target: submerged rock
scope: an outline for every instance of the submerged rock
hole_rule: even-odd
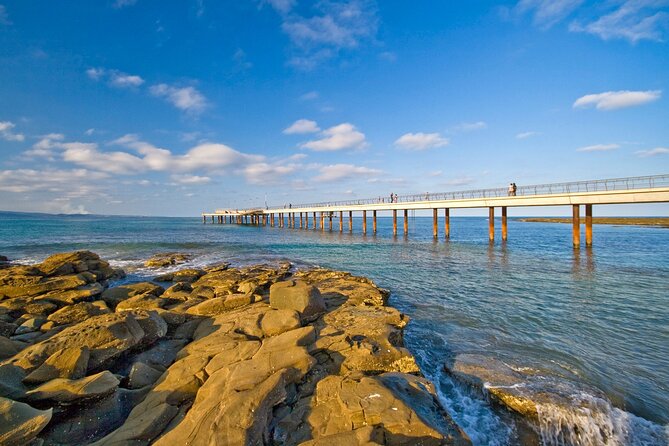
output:
[[[171,253],[163,253],[157,254],[153,256],[145,262],[145,266],[151,268],[157,268],[180,264],[184,263],[188,261],[192,258],[192,255],[183,253],[177,253],[173,252]]]

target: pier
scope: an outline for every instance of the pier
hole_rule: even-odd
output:
[[[669,174],[663,175],[519,186],[512,192],[507,188],[484,189],[441,193],[430,193],[381,197],[365,199],[292,205],[288,207],[273,207],[238,210],[220,209],[212,213],[202,213],[203,223],[234,224],[245,224],[283,228],[308,229],[325,231],[327,218],[328,231],[333,231],[333,217],[339,217],[338,232],[344,232],[344,218],[348,219],[348,231],[352,233],[354,213],[362,216],[362,233],[366,235],[368,228],[368,214],[371,214],[373,234],[377,232],[377,212],[389,210],[392,214],[393,235],[398,235],[398,211],[403,215],[402,228],[404,235],[408,234],[409,210],[432,210],[434,238],[439,237],[439,215],[443,214],[443,234],[446,239],[451,238],[450,222],[451,210],[479,208],[488,208],[488,239],[494,242],[496,208],[500,209],[502,241],[508,240],[507,210],[511,207],[572,206],[572,242],[575,249],[581,246],[581,209],[584,209],[585,245],[589,248],[593,243],[593,206],[616,204],[651,203],[669,203]]]

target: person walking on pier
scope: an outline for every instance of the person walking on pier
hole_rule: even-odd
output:
[[[391,204],[394,200],[394,195],[391,191],[390,198],[390,202]]]
[[[516,183],[513,182],[509,184],[508,193],[509,196],[516,196],[516,194],[517,188]]]

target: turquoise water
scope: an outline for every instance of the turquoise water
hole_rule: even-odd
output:
[[[594,391],[583,396],[594,401],[598,390],[605,394],[598,413],[575,421],[581,426],[582,444],[597,444],[597,432],[609,430],[608,444],[669,444],[669,229],[595,225],[595,248],[575,251],[571,247],[571,225],[509,221],[509,242],[488,244],[486,218],[451,218],[452,240],[432,240],[431,218],[411,218],[409,236],[392,237],[390,218],[379,218],[379,234],[362,236],[360,218],[354,222],[354,233],[339,233],[336,219],[334,233],[308,230],[202,224],[200,219],[78,216],[50,216],[0,213],[0,253],[21,262],[35,262],[57,251],[88,249],[131,271],[130,280],[155,274],[140,267],[143,260],[158,251],[192,252],[195,266],[225,260],[240,264],[289,259],[297,265],[319,265],[367,276],[392,292],[391,303],[412,318],[404,339],[426,374],[437,385],[442,401],[477,444],[514,444],[514,426],[486,403],[484,398],[452,381],[443,371],[443,363],[461,353],[475,353],[497,358],[512,366],[545,374],[547,384],[578,382]],[[578,413],[560,413],[543,408],[542,435],[546,444],[558,444],[563,440],[551,434],[551,422],[578,419]]]

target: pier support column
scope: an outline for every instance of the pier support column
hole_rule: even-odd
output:
[[[448,239],[450,238],[450,211],[449,207],[444,209],[444,213],[445,225],[444,223],[445,229],[445,238]]]
[[[592,247],[593,238],[592,221],[593,220],[592,213],[592,204],[586,204],[585,207],[586,218],[585,229],[586,247]]]
[[[397,210],[393,209],[392,213],[393,221],[393,235],[396,236],[397,234]]]
[[[508,236],[507,213],[507,207],[505,206],[503,207],[502,208],[502,240],[507,242]]]
[[[206,217],[207,216],[203,215],[203,224],[206,224]]]
[[[313,212],[313,229],[315,230],[317,227],[317,213],[315,212]]]
[[[211,219],[212,225],[214,222],[214,217],[212,214]]]
[[[300,212],[300,229],[303,229],[303,214],[304,213]]]
[[[349,221],[348,219],[349,227],[349,232],[352,232],[353,228],[353,215],[352,211],[349,211]]]
[[[489,241],[493,242],[494,240],[494,207],[489,207]]]
[[[325,216],[324,212],[321,212],[320,219],[320,227],[323,232],[325,228],[325,219],[324,221]]]
[[[362,222],[363,234],[366,234],[367,232],[367,214],[366,210],[363,210],[362,213]]]
[[[572,228],[573,232],[573,247],[576,249],[580,248],[580,209],[579,205],[573,205],[573,224]]]
[[[373,212],[373,233],[376,234],[377,230],[377,212],[375,209]]]
[[[339,214],[339,231],[342,232],[343,232],[343,211],[340,211]]]
[[[403,223],[403,229],[405,237],[407,234],[408,236],[408,210],[405,209],[403,213],[403,218],[404,216]]]
[[[436,238],[438,237],[438,209],[434,208],[436,209],[433,209],[433,237]]]
[[[329,231],[332,231],[333,227],[333,213],[331,212],[328,213],[329,225]]]
[[[309,213],[307,212],[305,212],[305,229],[309,229]]]
[[[273,213],[271,214],[270,215],[270,227],[274,227],[275,226],[275,222],[274,215]]]

